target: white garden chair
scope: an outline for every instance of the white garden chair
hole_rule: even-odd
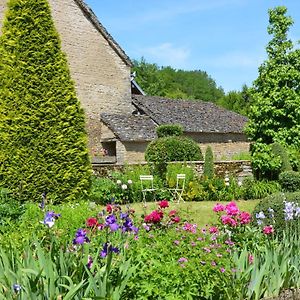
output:
[[[153,175],[140,175],[141,189],[143,197],[143,202],[146,202],[146,197],[147,193],[153,193],[158,189],[154,188],[153,179]]]
[[[185,188],[186,174],[177,174],[176,177],[176,187],[171,189],[169,189],[174,196],[178,203],[181,201],[185,202],[184,201],[182,197],[183,193]]]

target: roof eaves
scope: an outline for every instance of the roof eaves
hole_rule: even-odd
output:
[[[98,19],[97,17],[91,8],[82,0],[74,0],[94,26],[104,37],[108,42],[109,44],[115,51],[119,56],[128,66],[132,67],[133,65],[130,59],[124,51],[120,46],[108,32]]]

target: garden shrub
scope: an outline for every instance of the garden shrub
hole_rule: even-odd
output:
[[[116,182],[108,178],[97,177],[93,177],[92,180],[91,192],[90,193],[89,200],[94,202],[98,204],[105,205],[112,202],[115,197],[115,193],[114,192],[116,189]]]
[[[163,180],[165,177],[167,166],[167,162],[178,161],[193,161],[202,160],[203,158],[200,148],[196,142],[191,139],[184,137],[165,137],[163,138],[159,138],[151,142],[148,146],[145,153],[145,158],[149,164],[153,163],[155,173],[159,175]]]
[[[1,178],[0,186],[9,188],[17,199],[21,201],[30,200],[39,200],[42,193],[46,192],[49,199],[55,202],[73,200],[87,195],[90,187],[91,168],[88,155],[84,113],[80,106],[68,66],[66,55],[62,52],[60,40],[51,17],[51,11],[47,0],[10,0],[0,38],[0,154]]]
[[[272,146],[270,145],[264,144],[258,141],[254,144],[251,144],[250,148],[251,156],[251,160],[253,173],[256,179],[269,179],[267,180],[277,179],[280,172],[281,165],[282,163],[280,157],[275,155],[272,150]]]
[[[290,147],[287,149],[288,153],[289,159],[292,169],[292,170],[296,171],[300,171],[300,152],[299,150],[295,148]]]
[[[291,171],[286,171],[279,174],[279,182],[283,190],[287,192],[294,192],[300,190],[300,174],[299,172]]]
[[[181,136],[183,133],[183,129],[181,125],[178,125],[169,124],[165,125],[161,125],[156,128],[156,132],[159,139],[160,138],[170,136]]]
[[[242,198],[246,200],[251,199],[260,199],[277,192],[281,190],[280,185],[277,181],[256,180],[252,177],[248,177],[243,180],[241,195]]]
[[[205,156],[203,171],[203,175],[207,177],[208,178],[213,178],[214,176],[214,162],[212,149],[209,145],[206,149]]]
[[[291,232],[289,233],[294,234],[296,229],[298,233],[299,217],[299,210],[297,213],[297,208],[300,204],[300,192],[277,193],[268,196],[260,201],[253,211],[253,215],[256,216],[254,220],[255,225],[260,226],[273,225],[276,233],[280,234],[284,231]],[[290,206],[286,206],[286,203],[294,203]],[[258,214],[263,211],[263,216],[262,214]],[[261,222],[261,225],[257,224]]]
[[[17,200],[13,198],[11,193],[6,189],[2,188],[0,188],[0,231],[6,231],[8,230],[7,226],[9,226],[11,222],[15,223],[19,221],[18,220],[22,215],[23,214],[25,209],[23,204],[20,204]]]
[[[291,163],[290,165],[289,157],[287,151],[284,146],[278,143],[274,143],[270,146],[272,147],[272,152],[273,152],[275,156],[279,156],[281,160],[281,165],[280,172],[288,171],[292,170]]]

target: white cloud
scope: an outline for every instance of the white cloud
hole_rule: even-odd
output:
[[[162,44],[155,46],[139,49],[140,55],[145,57],[148,61],[157,63],[158,65],[165,66],[169,65],[175,68],[185,68],[187,64],[187,61],[190,55],[190,50],[186,47],[177,47],[170,43],[162,43]]]
[[[265,57],[261,54],[255,53],[251,53],[251,54],[244,52],[228,52],[216,57],[211,58],[210,60],[206,61],[206,65],[208,65],[212,67],[225,68],[241,68],[243,69],[257,67],[262,63]]]

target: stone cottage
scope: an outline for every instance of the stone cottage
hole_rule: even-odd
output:
[[[107,163],[139,162],[144,160],[144,152],[148,143],[156,137],[155,128],[161,124],[177,123],[183,126],[185,134],[195,139],[201,146],[211,144],[218,159],[222,153],[229,156],[234,153],[248,150],[248,144],[242,130],[246,118],[206,102],[178,101],[154,97],[146,97],[131,75],[132,64],[129,58],[118,44],[111,36],[83,0],[49,0],[53,20],[62,42],[62,49],[66,53],[72,77],[75,83],[77,95],[86,114],[87,128],[89,139],[89,146],[94,162],[101,158],[101,148],[106,149],[108,153],[104,158]],[[3,19],[8,0],[0,0],[0,26]]]

